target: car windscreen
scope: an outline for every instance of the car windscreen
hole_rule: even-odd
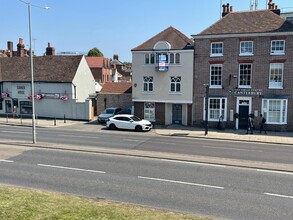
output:
[[[141,121],[141,119],[140,118],[136,116],[131,116],[133,117],[129,117],[134,121]]]
[[[106,114],[114,114],[114,109],[105,109],[103,113]]]

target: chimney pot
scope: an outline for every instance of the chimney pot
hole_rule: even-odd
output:
[[[226,12],[226,5],[224,4],[222,5],[223,11],[223,13]]]

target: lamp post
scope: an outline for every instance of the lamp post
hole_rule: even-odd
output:
[[[18,0],[25,4],[27,4],[28,8],[29,27],[29,32],[30,50],[30,68],[31,78],[31,82],[32,106],[32,141],[34,145],[36,142],[36,126],[35,113],[35,109],[34,92],[34,79],[33,64],[33,60],[32,41],[32,34],[31,15],[31,6],[37,7],[45,9],[49,9],[49,7],[45,6],[32,5],[30,2],[22,1],[24,0]]]
[[[206,90],[205,91],[205,137],[208,133],[208,109],[209,93],[209,84],[204,84]]]

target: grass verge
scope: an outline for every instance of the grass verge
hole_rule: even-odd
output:
[[[152,220],[156,219],[169,220],[206,220],[209,218],[203,218],[160,210],[138,206],[102,200],[98,200],[83,198],[75,196],[49,192],[42,192],[37,190],[17,188],[15,187],[0,186],[0,219],[11,220],[105,220],[109,219],[114,220],[129,220],[133,219],[142,220]]]

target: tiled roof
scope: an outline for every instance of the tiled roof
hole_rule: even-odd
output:
[[[101,68],[103,67],[103,63],[104,57],[92,57],[86,56],[88,57],[85,57],[88,64],[90,68]]]
[[[45,82],[72,82],[82,58],[82,56],[45,56],[41,57],[33,57],[34,65],[34,81]],[[24,81],[29,82],[31,81],[30,62],[29,57],[12,57],[8,58],[0,58],[0,81],[4,81],[19,82]]]
[[[185,49],[193,45],[193,41],[174,27],[170,26],[170,27],[164,30],[158,34],[148,40],[142,44],[132,49],[132,51],[147,51],[152,50],[155,44],[159,41],[167,41],[171,46],[171,50],[180,50]]]
[[[212,25],[197,35],[195,36],[208,35],[228,34],[257,33],[281,32],[293,31],[293,24],[292,24],[273,12],[269,10],[260,10],[256,11],[234,12],[229,13],[217,22]]]
[[[107,94],[116,94],[131,93],[132,91],[132,83],[130,82],[107,82],[103,84],[102,88],[100,93]]]

